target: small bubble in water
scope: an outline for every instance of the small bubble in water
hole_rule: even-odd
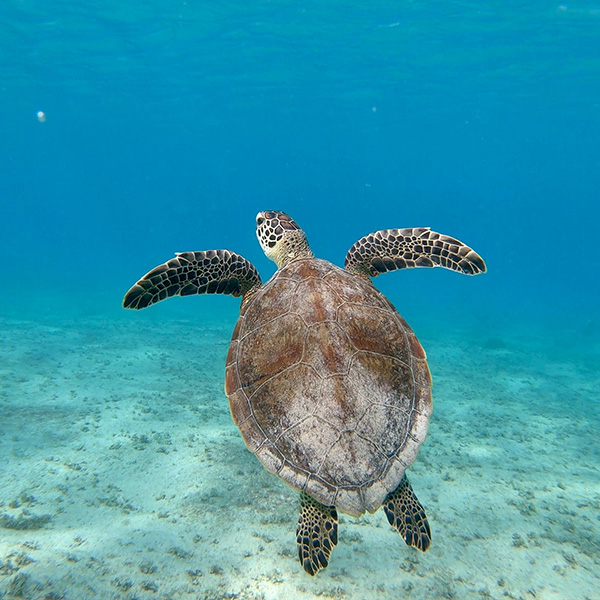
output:
[[[44,112],[42,111],[38,111],[37,114],[37,118],[40,123],[42,123],[46,121],[46,116]]]

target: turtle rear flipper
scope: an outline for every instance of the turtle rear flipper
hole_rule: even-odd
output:
[[[382,273],[399,269],[421,267],[442,267],[470,275],[475,275],[486,271],[485,261],[475,251],[455,238],[432,231],[428,228],[407,228],[405,229],[391,229],[376,231],[358,240],[347,253],[345,261],[345,270],[357,275],[374,277]]]
[[[429,547],[431,542],[431,532],[425,511],[416,496],[406,476],[404,474],[398,487],[386,497],[383,507],[389,523],[396,528],[405,541],[407,545],[415,547],[425,552]]]
[[[240,255],[228,250],[208,250],[204,251],[177,253],[176,257],[156,267],[139,280],[126,294],[123,301],[124,308],[141,309],[173,296],[183,296],[208,293],[219,293],[240,296],[261,285],[261,278],[253,264]]]
[[[337,543],[338,516],[335,507],[321,504],[302,491],[301,496],[301,506],[297,529],[298,556],[306,572],[311,575],[315,575],[320,569],[327,567],[332,550]]]

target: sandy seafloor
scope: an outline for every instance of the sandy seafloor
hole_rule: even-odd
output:
[[[341,515],[339,542],[328,568],[312,578],[304,573],[296,557],[297,494],[264,469],[247,449],[232,421],[223,388],[224,364],[232,323],[203,322],[196,301],[188,319],[149,319],[130,312],[104,318],[97,316],[21,318],[17,312],[0,317],[0,597],[36,599],[153,599],[398,598],[420,600],[437,598],[600,599],[599,336],[590,322],[579,328],[550,323],[514,328],[508,319],[476,324],[459,319],[443,330],[439,315],[429,324],[413,325],[428,353],[434,380],[434,411],[428,435],[409,477],[427,511],[434,538],[427,554],[408,548],[388,524],[382,511],[357,519]]]

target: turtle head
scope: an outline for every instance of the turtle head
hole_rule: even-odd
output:
[[[314,256],[310,248],[304,232],[292,218],[283,212],[275,211],[265,211],[257,213],[256,222],[257,226],[256,232],[259,242],[266,256],[275,262],[279,269],[291,261],[300,258],[308,258]]]

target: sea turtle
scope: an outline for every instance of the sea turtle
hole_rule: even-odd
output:
[[[226,250],[184,252],[149,272],[128,291],[123,302],[124,308],[141,309],[172,296],[212,293],[242,296],[240,314],[227,356],[225,386],[233,418],[249,448],[267,469],[300,492],[300,513],[297,528],[298,556],[305,570],[312,575],[327,565],[337,540],[338,510],[354,516],[383,507],[390,524],[397,529],[408,545],[426,551],[432,538],[425,512],[405,475],[425,437],[432,408],[431,379],[423,348],[413,332],[385,296],[374,287],[370,278],[395,269],[440,266],[470,275],[486,272],[485,262],[475,251],[454,238],[421,228],[379,230],[360,239],[347,252],[344,269],[314,257],[304,232],[290,216],[277,210],[258,213],[255,231],[264,253],[278,265],[275,275],[264,285],[255,267],[239,254]]]

